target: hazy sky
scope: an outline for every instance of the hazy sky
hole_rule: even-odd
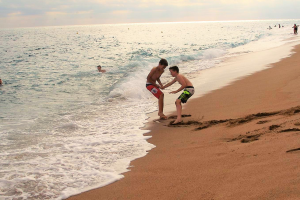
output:
[[[299,19],[300,0],[150,0],[71,0],[0,0],[0,28],[21,27],[48,26],[73,25],[120,23],[166,22],[189,21],[209,21],[238,20],[275,19]]]

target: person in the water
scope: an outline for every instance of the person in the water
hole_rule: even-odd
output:
[[[0,87],[3,83],[1,79],[0,78]]]
[[[107,71],[105,70],[103,70],[100,64],[99,66],[98,64],[97,68],[99,72],[104,73]]]
[[[297,34],[298,27],[299,25],[294,24],[294,26],[292,27],[294,30],[294,34]]]
[[[181,103],[186,103],[189,98],[193,95],[195,91],[193,86],[191,82],[184,76],[180,74],[179,73],[179,69],[177,66],[173,66],[169,68],[169,70],[172,76],[175,77],[171,82],[162,87],[162,89],[164,89],[170,86],[176,82],[177,80],[181,85],[181,87],[177,90],[170,92],[170,94],[174,94],[179,92],[183,90],[183,92],[178,98],[175,102],[176,107],[177,111],[177,118],[173,123],[173,125],[177,124],[182,122],[181,115],[182,111],[182,107]]]

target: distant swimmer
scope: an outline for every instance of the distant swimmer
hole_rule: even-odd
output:
[[[279,23],[279,28],[281,28],[281,25]]]
[[[170,94],[175,94],[183,90],[182,94],[181,94],[175,102],[176,107],[177,111],[177,119],[172,123],[173,125],[178,124],[182,122],[181,115],[182,111],[182,107],[181,103],[186,103],[190,97],[194,94],[194,88],[191,82],[184,76],[180,74],[179,73],[179,68],[176,66],[174,66],[169,68],[170,74],[174,77],[175,77],[171,82],[162,87],[162,89],[169,87],[177,81],[181,84],[181,87],[177,90],[170,92]]]
[[[291,28],[294,28],[294,34],[297,34],[298,26],[300,25],[293,24],[295,25]]]
[[[167,117],[163,114],[164,100],[164,93],[159,89],[163,87],[163,86],[160,80],[161,75],[163,74],[165,69],[168,65],[168,63],[166,59],[162,59],[159,61],[159,65],[157,67],[153,67],[147,77],[146,88],[158,99],[158,103],[159,107],[158,116],[160,116],[160,119],[167,119]],[[159,84],[158,86],[156,83],[157,81]]]
[[[0,87],[3,83],[1,79],[0,78]]]
[[[104,73],[107,71],[100,68],[102,68],[101,65],[98,65],[97,68],[99,72]]]

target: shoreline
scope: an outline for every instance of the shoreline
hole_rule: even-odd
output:
[[[195,88],[200,88],[202,89],[197,89],[194,95],[189,101],[199,98],[209,93],[227,86],[228,85],[232,84],[236,81],[242,79],[255,73],[259,72],[268,68],[273,64],[278,62],[283,59],[289,57],[292,53],[292,49],[299,44],[299,41],[291,41],[281,46],[268,49],[264,50],[231,57],[227,58],[222,62],[211,68],[205,70],[201,70],[191,77],[189,77],[190,74],[186,75],[193,84]],[[165,95],[164,106],[164,111],[166,115],[172,115],[176,114],[176,109],[174,105],[174,101],[180,93],[178,93],[174,95]],[[144,130],[151,129],[151,122],[157,118],[157,111],[155,111],[146,115],[149,117],[148,121],[142,129]],[[180,87],[178,83],[176,83],[168,89],[162,91],[165,93],[168,93],[174,89]],[[254,66],[253,64],[253,60],[258,59]],[[185,108],[186,104],[183,104],[183,109]],[[263,59],[259,58],[263,55]],[[169,73],[167,69],[165,73]],[[273,57],[276,55],[276,58]]]
[[[300,70],[296,69],[300,58],[300,45],[295,48],[296,53],[272,65],[272,67],[235,81],[231,84],[219,89],[214,90],[202,97],[192,99],[183,110],[183,114],[193,114],[188,118],[184,118],[185,125],[168,127],[169,120],[157,124],[152,122],[148,123],[151,127],[151,132],[145,135],[153,135],[148,141],[157,146],[144,157],[132,161],[130,171],[123,174],[125,178],[109,185],[74,196],[68,199],[106,199],[172,199],[176,198],[185,199],[268,199],[272,194],[272,198],[292,198],[300,195],[296,189],[299,185],[295,178],[299,170],[295,170],[300,163],[294,159],[298,154],[296,149],[300,147],[296,141],[297,133],[295,124],[300,123],[300,116],[297,116],[300,92],[297,92],[297,83],[300,83]],[[289,126],[294,126],[294,131],[289,131],[285,134],[268,130],[272,125],[280,127],[274,128],[280,131],[289,130]],[[228,120],[219,124],[211,120]],[[259,113],[265,113],[265,116],[255,115]],[[288,153],[289,150],[295,150],[294,153]],[[247,123],[240,123],[243,119]],[[246,142],[249,138],[254,140]],[[273,111],[279,111],[275,115]],[[249,122],[246,116],[250,116]],[[195,128],[203,128],[196,131]],[[285,66],[291,67],[287,70]]]

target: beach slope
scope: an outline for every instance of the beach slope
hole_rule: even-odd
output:
[[[149,142],[157,146],[144,157],[131,162],[130,172],[125,173],[125,178],[110,185],[71,197],[70,200],[115,199],[211,199],[217,200],[250,199],[260,200],[273,199],[299,199],[300,195],[300,79],[300,46],[296,46],[293,55],[274,64],[269,68],[236,81],[225,87],[209,93],[202,97],[189,101],[182,113],[186,115],[183,124],[176,126],[169,125],[174,118],[158,123],[150,122],[151,129]]]

